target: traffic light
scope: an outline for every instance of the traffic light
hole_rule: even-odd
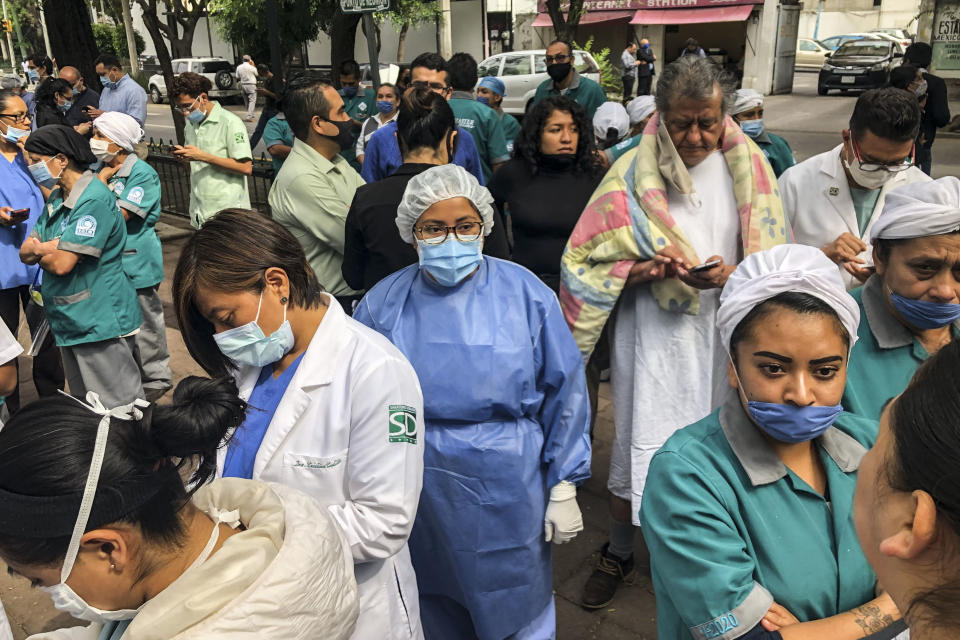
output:
[[[12,21],[4,19],[5,20],[0,20],[0,27],[2,27],[2,30],[6,32],[12,32],[13,30],[12,25]]]

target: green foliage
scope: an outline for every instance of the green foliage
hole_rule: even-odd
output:
[[[269,45],[267,39],[267,26],[264,0],[210,0],[208,8],[214,19],[220,35],[230,42],[235,43],[257,60],[267,60],[269,56]],[[321,31],[328,29],[338,5],[337,0],[277,0],[277,14],[282,54],[285,59],[299,50],[302,43],[316,39]]]
[[[7,5],[10,18],[18,23],[23,38],[24,44],[28,54],[43,53],[45,49],[38,13],[39,9],[37,0],[7,0]],[[20,59],[20,51],[17,47],[16,55],[18,60]]]
[[[128,57],[128,53],[125,29],[122,24],[118,25],[113,25],[102,23],[94,23],[92,27],[95,43],[100,54],[112,54],[124,59]],[[135,42],[138,55],[144,51],[145,47],[144,38],[134,29]]]
[[[415,28],[427,24],[433,24],[442,13],[439,4],[436,0],[393,0],[391,10],[387,12],[379,12],[375,14],[375,19],[379,22],[390,19],[396,31],[400,32],[404,25]]]
[[[608,96],[622,94],[622,85],[620,79],[620,74],[613,65],[610,59],[610,50],[607,46],[597,51],[593,45],[593,36],[591,36],[584,45],[580,45],[574,42],[575,48],[581,49],[590,53],[598,64],[601,76],[601,85]]]
[[[92,29],[97,49],[100,54],[107,54],[116,55],[116,51],[113,42],[113,33],[114,27],[111,25],[99,23],[92,24]]]

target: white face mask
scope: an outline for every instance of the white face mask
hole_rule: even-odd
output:
[[[103,140],[91,139],[89,143],[92,152],[97,159],[102,162],[107,162],[116,157],[117,153],[108,151],[109,146],[109,142]]]
[[[874,190],[882,188],[895,174],[885,170],[867,172],[862,170],[858,161],[854,158],[853,162],[847,160],[844,153],[843,163],[855,183],[864,189],[869,190]]]

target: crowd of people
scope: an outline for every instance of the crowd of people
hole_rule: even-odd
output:
[[[658,637],[766,640],[889,637],[907,629],[917,640],[952,637],[960,534],[960,178],[932,179],[919,168],[926,121],[922,70],[904,67],[887,87],[860,94],[836,147],[797,164],[787,141],[763,128],[764,102],[688,43],[688,54],[660,69],[655,87],[621,105],[573,68],[572,45],[558,40],[547,47],[547,75],[522,123],[501,110],[505,87],[498,78],[480,78],[471,55],[419,55],[399,82],[365,90],[355,61],[343,62],[337,80],[293,76],[274,94],[258,130],[276,165],[267,215],[250,208],[251,138],[243,121],[210,97],[211,81],[195,73],[180,73],[168,93],[188,124],[176,155],[190,165],[192,234],[179,256],[172,282],[173,307],[187,351],[208,376],[183,379],[174,390],[161,298],[160,179],[138,152],[144,116],[134,82],[110,55],[96,61],[104,90],[98,97],[75,69],[35,64],[39,87],[27,103],[21,87],[0,90],[0,314],[0,559],[51,596],[55,608],[92,624],[39,638],[233,638],[248,634],[289,638],[540,640],[557,637],[551,545],[570,542],[584,529],[577,489],[590,477],[599,380],[609,368],[615,432],[610,461],[608,535],[581,595],[583,608],[607,608],[620,585],[647,571],[656,590]],[[26,316],[38,400],[22,407],[17,388],[20,313]],[[238,69],[252,122],[260,71],[247,55]],[[629,47],[634,71],[652,71],[653,61]]]

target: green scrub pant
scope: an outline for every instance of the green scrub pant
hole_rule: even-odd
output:
[[[137,289],[138,302],[144,319],[136,338],[136,343],[139,351],[142,385],[147,400],[154,401],[173,386],[173,376],[170,366],[170,358],[166,338],[163,305],[158,293],[158,286]]]
[[[90,343],[61,347],[64,369],[70,394],[82,400],[90,390],[99,394],[102,404],[109,409],[129,404],[138,398],[145,399],[140,376],[139,355],[134,335]]]

